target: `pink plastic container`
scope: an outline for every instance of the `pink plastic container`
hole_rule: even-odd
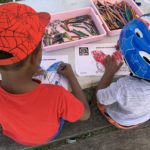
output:
[[[44,46],[43,42],[42,45],[43,50],[48,51],[52,51],[61,49],[70,47],[80,45],[87,43],[96,41],[101,40],[105,35],[106,37],[106,32],[102,24],[102,22],[91,7],[87,7],[87,8],[80,9],[72,11],[64,12],[63,13],[51,14],[51,22],[53,22],[55,20],[63,20],[79,16],[86,15],[90,15],[92,18],[100,34],[100,35],[93,36],[85,38],[78,40],[65,43],[57,44],[48,46]]]
[[[93,7],[96,12],[99,16],[103,23],[103,25],[106,31],[109,36],[114,36],[120,34],[121,30],[122,29],[117,30],[113,30],[111,31],[103,19],[101,15],[97,9],[94,3],[98,2],[96,1],[98,0],[91,0],[92,7]],[[113,4],[116,2],[119,2],[124,1],[125,2],[134,9],[138,16],[139,15],[140,16],[144,13],[142,11],[136,4],[133,0],[100,0],[100,2],[104,2],[105,1],[109,2]]]

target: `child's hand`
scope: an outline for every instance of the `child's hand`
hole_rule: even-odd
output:
[[[116,60],[115,60],[113,56],[108,55],[104,61],[105,73],[108,74],[113,75],[120,69],[123,64],[123,62],[121,62],[118,64]]]
[[[57,73],[62,75],[68,79],[72,78],[70,77],[75,77],[74,73],[70,64],[63,63],[61,64],[60,65],[58,69],[57,68]]]

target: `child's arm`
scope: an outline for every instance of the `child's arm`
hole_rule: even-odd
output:
[[[59,68],[58,69],[58,73],[64,76],[69,80],[72,90],[73,93],[75,97],[79,100],[84,104],[84,109],[85,107],[84,113],[80,119],[81,120],[87,120],[90,116],[90,109],[88,103],[82,90],[76,77],[75,76],[75,75],[71,67],[71,65],[67,64],[61,64]]]
[[[119,64],[117,64],[116,59],[115,61],[114,57],[109,56],[108,55],[104,61],[104,64],[105,70],[104,74],[101,79],[97,87],[97,91],[101,89],[107,88],[110,84],[111,83],[116,72],[119,70],[123,63],[122,62]]]
[[[117,82],[111,84],[112,81],[115,73],[119,70],[123,63],[117,64],[117,63],[113,57],[109,56],[108,55],[104,61],[104,64],[105,70],[104,74],[101,79],[97,87],[96,95],[97,99],[101,104],[108,105],[112,104],[116,102],[117,92],[119,88]]]

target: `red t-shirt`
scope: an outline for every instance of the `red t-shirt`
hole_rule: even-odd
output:
[[[5,91],[4,89],[0,88],[0,123],[3,129],[3,133],[17,142],[26,145],[36,145],[45,143],[51,139],[55,135],[59,128],[60,122],[60,117],[70,122],[75,122],[80,119],[84,111],[84,105],[70,93],[60,86],[52,85],[39,84],[39,86],[35,88],[32,92],[21,94],[11,94]]]

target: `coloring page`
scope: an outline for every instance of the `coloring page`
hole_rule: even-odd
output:
[[[41,80],[42,83],[49,84],[53,84],[62,86],[67,89],[68,89],[68,83],[67,79],[57,73],[57,70],[60,64],[64,62],[64,63],[68,63],[68,56],[66,55],[60,55],[58,56],[55,55],[51,56],[42,56],[42,59],[41,64],[39,68],[39,70],[42,70],[43,72],[43,74],[35,77],[34,78]]]
[[[122,61],[122,56],[120,52],[116,50],[116,44],[114,43],[108,43],[106,44],[87,44],[75,47],[75,66],[76,72],[78,76],[102,76],[104,72],[105,67],[104,69],[103,63],[104,59],[108,56],[106,55],[113,55],[117,62],[118,63]],[[115,74],[118,75],[127,75],[129,74],[129,70],[125,63],[124,63],[120,70]]]

